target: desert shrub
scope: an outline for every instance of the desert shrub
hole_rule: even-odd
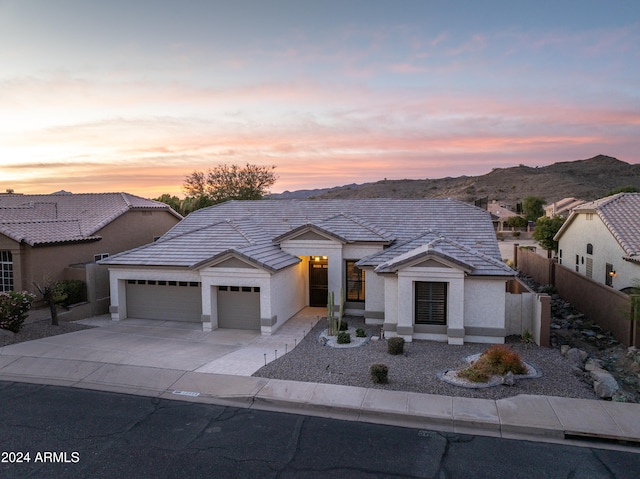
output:
[[[535,339],[532,332],[526,328],[522,334],[522,340],[525,344],[528,347],[534,344],[535,344]]]
[[[366,337],[366,331],[362,328],[357,328],[356,331],[356,337]]]
[[[337,343],[340,344],[347,344],[351,342],[351,337],[349,333],[343,331],[338,334],[337,339]]]
[[[84,282],[80,280],[64,280],[59,282],[60,287],[64,298],[61,302],[62,306],[67,307],[70,305],[86,301],[86,286]]]
[[[339,330],[342,331],[346,331],[348,328],[348,323],[346,321],[342,321],[340,324],[340,326]]]
[[[388,366],[378,363],[371,365],[370,370],[371,378],[374,383],[381,384],[386,384],[388,381]]]
[[[26,318],[36,296],[26,291],[20,292],[10,291],[8,292],[0,292],[0,328],[9,330],[15,333],[19,332]]]
[[[481,354],[479,358],[468,367],[457,372],[458,376],[474,382],[486,382],[492,375],[503,375],[509,372],[516,374],[526,374],[527,370],[518,353],[507,346],[503,345],[494,345]]]
[[[487,364],[490,373],[503,375],[511,371],[514,374],[526,374],[526,369],[518,353],[507,346],[503,345],[493,345],[482,354],[478,360],[482,364]]]
[[[472,365],[457,372],[457,375],[472,382],[485,382],[489,380],[489,375],[484,371],[479,368],[475,367]]]
[[[397,336],[390,338],[387,342],[387,349],[389,354],[396,355],[403,354],[403,350],[405,342],[404,338]]]

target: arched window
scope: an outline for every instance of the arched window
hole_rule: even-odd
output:
[[[592,255],[593,253],[593,245],[590,243],[588,243],[587,246],[587,254]]]

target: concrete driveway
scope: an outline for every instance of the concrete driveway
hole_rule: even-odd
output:
[[[325,313],[325,308],[305,308],[271,336],[261,336],[258,332],[241,330],[221,329],[209,332],[203,332],[200,325],[195,323],[132,319],[115,322],[106,315],[79,322],[97,327],[89,329],[6,346],[0,349],[0,356],[13,356],[47,358],[54,360],[66,360],[159,368],[233,375],[249,376],[270,361],[295,347]]]

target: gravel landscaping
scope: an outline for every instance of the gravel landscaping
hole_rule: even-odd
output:
[[[51,325],[51,318],[49,310],[37,309],[31,311],[19,332],[15,333],[5,330],[0,330],[0,347],[27,341],[35,340],[56,335],[69,333],[85,329],[89,329],[94,327],[77,323],[60,320],[58,326]]]
[[[501,385],[487,388],[471,389],[446,383],[437,377],[438,373],[467,366],[463,358],[485,351],[489,344],[469,344],[454,346],[438,342],[418,340],[405,344],[403,355],[392,356],[388,353],[386,340],[370,341],[361,346],[348,348],[335,348],[324,344],[320,334],[327,328],[326,319],[320,321],[293,350],[257,371],[253,376],[278,379],[336,384],[363,387],[475,398],[498,399],[524,394],[596,399],[593,389],[572,372],[572,365],[555,349],[526,345],[517,337],[508,338],[507,343],[528,363],[543,374],[540,378],[520,379],[512,386]],[[388,384],[375,384],[371,381],[369,367],[376,363],[383,363],[389,367]],[[365,325],[362,318],[348,317],[349,329],[364,328],[367,332],[368,337],[379,334],[381,327]]]

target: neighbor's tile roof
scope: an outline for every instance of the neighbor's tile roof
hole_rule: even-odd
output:
[[[574,210],[576,214],[582,213],[595,212],[601,219],[629,257],[635,257],[640,255],[640,193],[620,193],[578,206]]]
[[[31,246],[67,242],[89,241],[101,239],[95,233],[127,211],[136,209],[157,210],[163,209],[169,211],[177,217],[182,218],[165,204],[124,193],[73,194],[65,192],[45,195],[0,194],[0,233],[18,242],[23,242]]]
[[[472,274],[512,275],[513,271],[501,263],[499,250],[490,216],[485,210],[450,199],[429,199],[411,200],[389,199],[368,199],[364,200],[282,200],[232,201],[196,211],[176,225],[155,243],[109,257],[102,264],[130,266],[140,265],[202,267],[231,252],[273,271],[298,263],[298,258],[281,250],[277,241],[307,226],[316,227],[348,242],[378,242],[381,246],[392,245],[384,252],[393,251],[394,257],[428,244],[457,261],[468,262],[473,268]],[[381,256],[375,266],[390,260],[385,256]]]

